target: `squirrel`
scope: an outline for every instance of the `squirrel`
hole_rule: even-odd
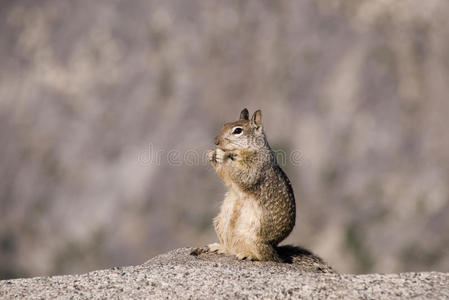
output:
[[[217,148],[208,152],[207,157],[212,164],[216,172],[228,188],[218,216],[214,218],[213,223],[219,242],[192,251],[192,255],[210,252],[235,256],[240,260],[253,260],[283,262],[276,250],[277,245],[289,235],[295,225],[296,209],[294,194],[290,181],[277,163],[275,155],[268,143],[263,128],[261,111],[257,110],[249,120],[249,111],[245,108],[241,111],[239,120],[234,122],[226,123],[215,139]]]

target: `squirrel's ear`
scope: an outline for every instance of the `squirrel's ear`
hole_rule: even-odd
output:
[[[251,119],[251,123],[257,127],[262,127],[262,115],[261,110],[256,110],[258,111],[255,111]]]
[[[249,120],[249,113],[247,109],[245,108],[241,111],[240,116],[240,120]]]

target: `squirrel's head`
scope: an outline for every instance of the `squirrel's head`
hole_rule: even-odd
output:
[[[241,111],[239,120],[234,122],[226,123],[215,139],[215,144],[220,148],[227,150],[246,148],[261,148],[267,145],[262,124],[262,115],[261,110],[257,110],[249,120],[249,111],[246,108]]]

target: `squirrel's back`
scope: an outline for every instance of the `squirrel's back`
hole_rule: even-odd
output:
[[[262,234],[264,238],[274,245],[276,245],[287,237],[294,228],[296,217],[296,205],[293,190],[290,182],[287,176],[278,165],[275,165],[267,171],[260,188],[256,197],[262,204],[264,211],[265,226],[262,228],[263,230]]]

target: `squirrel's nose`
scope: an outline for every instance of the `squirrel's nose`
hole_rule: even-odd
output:
[[[219,145],[220,141],[219,141],[218,137],[215,137],[214,141],[215,145]]]

